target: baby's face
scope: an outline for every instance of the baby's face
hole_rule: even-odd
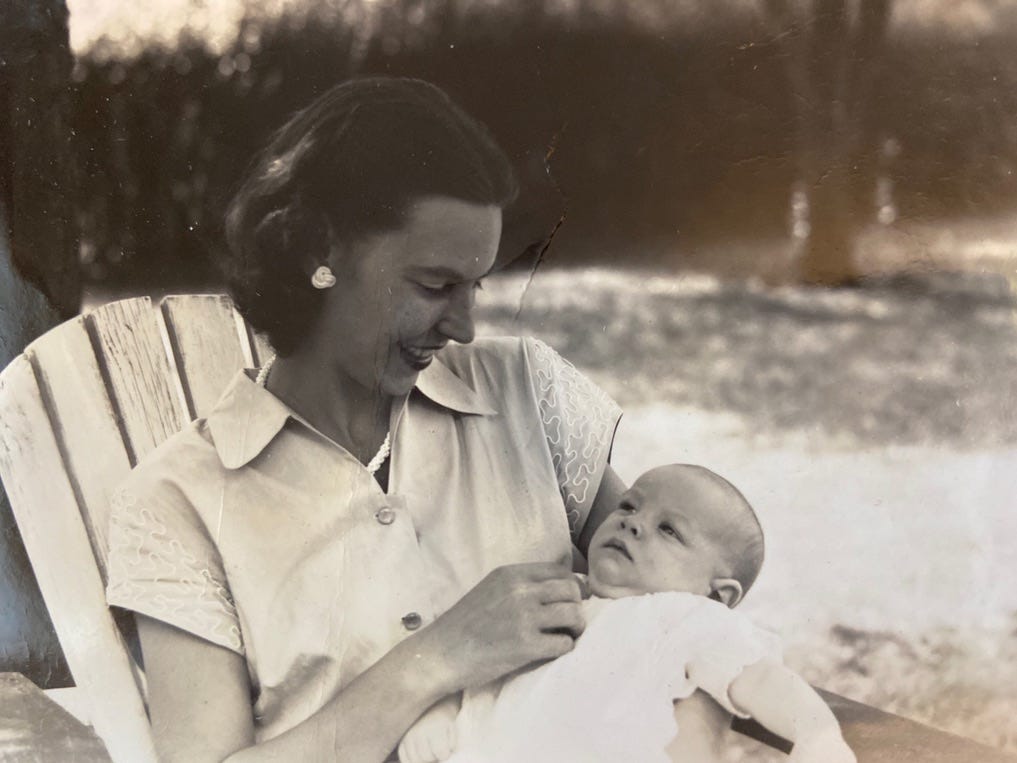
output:
[[[594,594],[607,598],[671,591],[710,595],[712,582],[721,573],[722,529],[730,511],[726,497],[716,485],[694,472],[664,468],[651,471],[639,478],[622,497],[618,508],[602,523],[591,540],[588,558],[591,589]]]

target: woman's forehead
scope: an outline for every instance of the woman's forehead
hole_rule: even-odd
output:
[[[404,269],[413,269],[452,280],[471,280],[487,274],[493,264],[501,234],[501,211],[499,207],[474,203],[448,197],[424,197],[413,202],[408,206],[405,221],[396,235],[405,245],[398,248]]]

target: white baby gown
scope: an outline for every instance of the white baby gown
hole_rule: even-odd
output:
[[[764,658],[781,659],[777,638],[719,602],[687,593],[661,593],[611,600],[593,598],[584,603],[588,626],[573,651],[560,658],[497,683],[464,694],[462,708],[456,720],[457,748],[448,763],[615,763],[632,760],[638,763],[668,763],[666,748],[679,732],[673,716],[673,701],[688,697],[699,687],[736,715],[726,690],[743,668]]]

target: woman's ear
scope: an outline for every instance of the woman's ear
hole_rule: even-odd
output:
[[[732,608],[738,604],[742,598],[743,594],[743,589],[741,584],[738,580],[731,578],[714,578],[710,584],[711,590],[710,597],[725,604],[727,607]]]
[[[304,233],[308,239],[308,246],[299,254],[301,268],[309,279],[322,267],[327,267],[334,273],[338,272],[337,264],[341,263],[346,243],[336,236],[335,231],[323,214],[314,214],[308,221]]]

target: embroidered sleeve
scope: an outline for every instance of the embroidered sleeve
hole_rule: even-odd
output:
[[[120,489],[113,497],[110,523],[107,600],[110,605],[122,607],[162,621],[241,654],[244,650],[235,606],[227,584],[220,556],[200,520],[192,510],[172,509],[158,503],[140,500],[126,489]]]
[[[530,338],[527,342],[532,377],[541,420],[557,476],[573,538],[582,530],[599,487],[609,457],[614,433],[622,411],[607,394],[544,343]]]

